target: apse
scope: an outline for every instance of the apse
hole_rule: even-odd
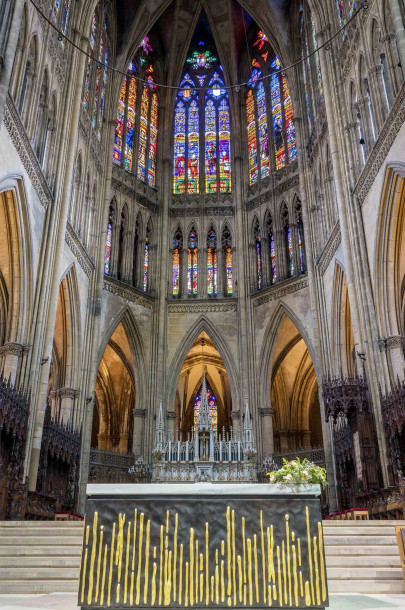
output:
[[[91,444],[93,448],[114,451],[120,453],[128,453],[132,452],[133,430],[133,411],[135,403],[135,386],[134,361],[130,345],[123,323],[120,323],[112,335],[106,347],[98,369],[95,394],[95,403],[93,415],[92,440]]]
[[[206,375],[207,391],[210,414],[215,435],[222,434],[224,428],[227,432],[231,425],[231,419],[232,401],[228,376],[222,359],[214,344],[204,330],[194,342],[184,362],[179,379],[176,394],[175,410],[176,414],[176,428],[183,439],[192,434],[199,411],[203,378],[204,371]]]
[[[323,445],[321,417],[318,393],[318,384],[313,363],[307,345],[296,327],[289,317],[285,317],[280,326],[273,352],[273,357],[271,369],[271,405],[274,410],[273,427],[275,453],[304,448],[317,447]]]

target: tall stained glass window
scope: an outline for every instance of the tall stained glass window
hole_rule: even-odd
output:
[[[180,257],[182,246],[182,235],[180,230],[178,229],[175,234],[173,241],[173,250],[172,273],[172,294],[177,297],[180,293]]]
[[[297,223],[298,235],[299,257],[300,255],[300,268],[301,274],[305,272],[304,260],[303,247],[303,232],[302,221],[299,219]]]
[[[226,227],[223,233],[222,241],[225,259],[225,294],[229,296],[233,295],[233,272],[232,249],[232,236],[228,228]]]
[[[256,95],[258,118],[260,153],[261,175],[262,178],[267,177],[270,173],[269,145],[268,136],[267,109],[265,91],[263,81],[260,81],[257,86]]]
[[[255,230],[255,237],[256,259],[256,267],[257,289],[260,290],[263,288],[263,281],[262,258],[262,250],[261,235],[260,226],[261,225],[257,224]]]
[[[346,23],[345,13],[344,0],[335,0],[337,1],[337,5],[339,21],[341,28],[342,26],[343,28]]]
[[[205,111],[205,163],[206,193],[217,193],[217,144],[216,133],[217,129],[216,122],[216,107],[211,99],[209,99],[206,104]]]
[[[63,34],[66,34],[68,20],[70,4],[70,0],[64,0],[63,3],[62,14],[61,19],[60,28]]]
[[[150,248],[149,239],[149,235],[147,234],[146,236],[144,250],[144,254],[143,275],[143,291],[146,292],[148,288],[148,282],[149,262]]]
[[[187,175],[188,193],[191,194],[199,193],[199,123],[199,109],[197,101],[193,100],[188,107],[188,150]]]
[[[217,275],[218,271],[217,266],[217,239],[215,231],[211,229],[208,234],[207,241],[207,290],[209,295],[217,295]]]
[[[282,71],[281,63],[279,59],[271,48],[268,38],[262,31],[258,31],[252,50],[254,55],[251,61],[251,72],[247,83],[248,87],[246,102],[249,178],[250,186],[269,176],[272,165],[277,170],[281,169],[288,163],[295,161],[297,157],[297,152],[293,105],[286,75]]]
[[[110,206],[107,226],[106,241],[105,253],[104,266],[104,273],[109,275],[110,270],[111,252],[112,240],[113,224],[114,210],[112,206]]]
[[[210,387],[209,383],[207,381],[207,398],[209,409],[209,414],[211,421],[212,428],[214,436],[217,436],[218,426],[218,413],[217,400]],[[202,391],[202,387],[201,385],[199,392],[196,394],[194,404],[194,429],[195,431],[198,422],[201,405]]]
[[[350,19],[353,15],[356,9],[356,4],[355,0],[349,0],[349,17]]]
[[[278,58],[276,57],[270,67],[275,71],[272,75],[270,81],[272,108],[273,126],[276,162],[276,170],[280,169],[285,166],[285,161],[286,161],[284,140],[283,133],[283,120],[281,102],[281,92],[279,71],[281,66]]]
[[[222,74],[222,68],[212,50],[208,49],[204,42],[200,41],[197,49],[192,50],[186,62],[186,71],[183,76],[179,87],[175,109],[174,124],[173,189],[174,194],[196,194],[203,192],[214,194],[219,192],[226,193],[231,191],[231,177],[230,116],[228,96]],[[203,93],[197,95],[196,87],[203,88]]]
[[[277,281],[277,272],[276,263],[275,244],[274,237],[273,233],[270,233],[269,238],[270,257],[271,267],[271,281],[274,285]]]
[[[149,37],[145,37],[141,43],[140,48],[133,61],[129,64],[127,75],[124,79],[118,104],[113,156],[114,161],[126,170],[137,174],[138,178],[153,187],[156,187],[156,170],[159,102],[157,88],[154,77],[154,66],[145,58],[153,52],[153,48],[150,43]],[[138,115],[139,123],[135,120]]]
[[[89,37],[88,58],[84,81],[83,98],[83,104],[90,114],[92,126],[98,138],[100,139],[102,130],[105,100],[107,80],[110,40],[109,15],[108,10],[104,5],[104,0],[100,0],[93,15],[91,28]],[[65,23],[64,27],[66,28],[67,20],[66,8],[65,5],[68,0],[64,0],[62,18]],[[118,151],[114,150],[114,154],[118,154]]]
[[[198,281],[198,241],[197,234],[193,228],[190,232],[188,240],[188,251],[187,290],[189,295],[197,295]]]
[[[291,229],[289,225],[285,226],[285,234],[287,254],[288,276],[291,277],[294,275],[294,270],[293,249],[292,242]]]
[[[258,178],[257,148],[256,122],[255,103],[252,90],[249,90],[247,97],[246,107],[247,115],[248,143],[249,166],[250,186],[257,182]]]

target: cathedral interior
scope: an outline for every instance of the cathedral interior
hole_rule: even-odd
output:
[[[177,442],[192,439],[206,389],[214,438],[238,440],[251,429],[255,439],[255,467],[258,479],[264,481],[268,464],[299,456],[326,467],[329,485],[323,498],[324,512],[380,504],[402,492],[405,464],[405,3],[401,0],[29,0],[0,0],[0,519],[52,518],[56,510],[83,512],[87,482],[148,482],[152,475],[157,423]]]

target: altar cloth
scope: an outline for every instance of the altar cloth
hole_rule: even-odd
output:
[[[87,503],[79,586],[79,604],[83,609],[98,608],[259,608],[324,608],[329,605],[328,599],[323,536],[318,485],[291,487],[282,485],[231,483],[159,483],[146,485],[87,485]]]

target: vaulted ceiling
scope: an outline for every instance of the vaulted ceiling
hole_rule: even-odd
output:
[[[118,38],[117,59],[118,67],[124,70],[136,51],[143,37],[148,34],[160,58],[162,78],[166,84],[176,85],[185,61],[190,45],[196,37],[211,39],[216,48],[229,84],[237,84],[240,80],[240,62],[247,53],[249,42],[258,28],[265,32],[284,64],[291,60],[289,40],[290,16],[292,0],[141,0],[137,2],[133,0],[117,0],[117,14]]]

